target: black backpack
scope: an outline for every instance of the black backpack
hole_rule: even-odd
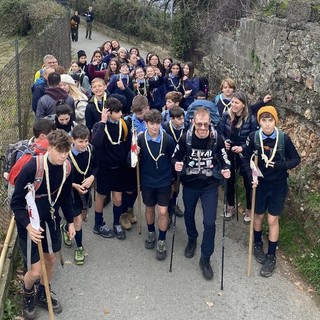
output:
[[[208,78],[204,76],[200,76],[199,79],[199,91],[201,91],[205,93],[206,97],[206,99],[208,99],[209,91],[209,83]]]

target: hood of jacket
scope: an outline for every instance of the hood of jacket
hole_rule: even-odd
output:
[[[61,88],[57,87],[53,87],[55,88],[50,88],[46,89],[45,94],[49,95],[52,98],[57,101],[60,100],[66,100],[68,97],[68,93]]]

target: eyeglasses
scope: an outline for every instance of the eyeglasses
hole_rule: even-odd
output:
[[[211,123],[198,123],[194,122],[195,126],[198,128],[202,128],[203,127],[207,129],[209,128],[210,124]]]

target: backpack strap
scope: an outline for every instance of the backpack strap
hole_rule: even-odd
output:
[[[39,188],[42,182],[44,174],[44,155],[40,154],[41,155],[36,156],[36,172],[34,182],[34,191],[36,192]],[[71,172],[71,164],[69,160],[67,158],[66,163],[66,177],[67,179]]]
[[[34,188],[35,192],[38,190],[42,182],[44,173],[44,157],[43,155],[39,155],[37,156],[36,157],[36,172],[34,182]]]

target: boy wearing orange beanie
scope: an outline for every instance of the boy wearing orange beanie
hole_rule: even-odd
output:
[[[258,177],[257,181],[251,180],[257,186],[256,193],[255,213],[254,222],[254,254],[257,261],[262,264],[260,275],[264,277],[268,277],[272,275],[276,266],[276,248],[278,243],[279,233],[279,217],[284,208],[288,188],[287,184],[288,170],[297,166],[301,159],[289,136],[277,128],[278,122],[278,115],[276,109],[272,106],[265,106],[258,111],[257,118],[260,126],[260,130],[250,133],[247,139],[244,160],[244,165],[249,176],[252,179],[252,172],[250,168],[250,162],[255,151],[258,153],[258,166],[263,176]],[[268,250],[266,254],[263,249],[262,234],[263,217],[267,211],[269,232],[268,239]]]

